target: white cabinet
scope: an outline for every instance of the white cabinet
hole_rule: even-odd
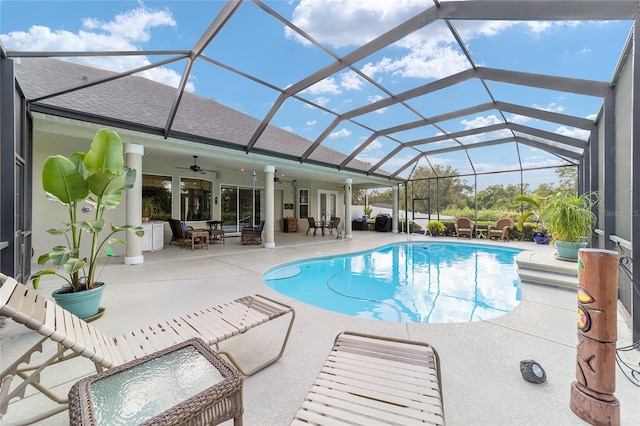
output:
[[[142,225],[144,232],[142,239],[142,251],[155,251],[163,249],[164,241],[164,222],[159,221],[157,222],[144,222]]]

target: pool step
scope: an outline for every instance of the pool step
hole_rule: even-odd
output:
[[[578,276],[577,263],[573,262],[560,261],[552,257],[540,256],[531,252],[522,252],[516,256],[516,262],[520,279],[524,283],[542,284],[575,289],[577,288]]]

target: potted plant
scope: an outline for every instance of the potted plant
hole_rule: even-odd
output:
[[[124,166],[123,144],[117,133],[104,129],[97,132],[87,153],[77,152],[68,157],[57,155],[49,157],[44,164],[42,174],[42,185],[49,199],[63,204],[67,209],[69,217],[63,229],[48,229],[49,234],[64,236],[67,245],[58,245],[38,258],[38,264],[43,265],[50,261],[56,268],[38,271],[31,276],[33,286],[37,289],[41,276],[54,274],[62,278],[67,285],[53,292],[55,301],[81,318],[85,318],[98,313],[100,297],[106,285],[96,282],[96,273],[103,249],[109,248],[109,244],[126,242],[112,237],[117,232],[130,230],[140,237],[144,234],[142,228],[128,225],[120,226],[110,225],[103,237],[102,232],[105,228],[104,210],[115,208],[120,204],[124,190],[132,188],[136,177],[136,171]],[[92,220],[81,220],[77,217],[81,202],[87,202],[94,207],[94,216]],[[90,245],[88,257],[81,257],[82,236],[87,233]],[[91,297],[90,306],[84,307],[76,298],[87,299]],[[72,306],[64,306],[69,300]],[[64,268],[64,273],[60,272],[60,268]]]
[[[429,231],[430,235],[435,237],[444,232],[446,228],[443,222],[436,220],[432,220],[434,221],[429,221],[427,227]]]
[[[552,197],[546,205],[546,223],[552,233],[558,258],[577,261],[579,249],[587,246],[593,232],[597,219],[592,209],[598,202],[596,193],[588,192],[577,196],[569,193],[561,193]]]
[[[531,207],[531,210],[525,212],[521,215],[516,224],[516,228],[521,232],[525,221],[532,217],[537,222],[536,231],[533,232],[533,239],[538,244],[549,244],[551,238],[551,234],[548,230],[545,221],[544,212],[545,204],[549,197],[541,197],[524,194],[514,197],[513,202],[518,204],[522,203],[527,204]]]
[[[147,222],[151,219],[158,213],[159,209],[159,204],[156,198],[152,196],[146,196],[142,198],[142,221]]]

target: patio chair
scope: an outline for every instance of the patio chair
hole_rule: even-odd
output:
[[[185,244],[189,243],[190,245],[191,240],[186,232],[194,229],[190,226],[186,226],[187,229],[180,220],[176,219],[168,219],[169,223],[172,233],[172,237],[168,245],[175,241],[179,242],[182,248]]]
[[[505,241],[509,241],[509,231],[514,228],[514,220],[511,218],[501,218],[493,225],[488,226],[487,233],[488,239],[497,238]]]
[[[319,227],[314,218],[312,217],[308,217],[308,222],[309,226],[307,230],[306,235],[307,236],[310,230],[313,229],[314,231],[314,237],[316,233],[316,232]]]
[[[470,218],[464,217],[459,217],[455,219],[454,226],[457,238],[462,236],[466,236],[471,239],[473,235],[474,225]]]
[[[283,355],[295,317],[295,312],[292,307],[261,295],[247,296],[216,306],[205,308],[114,337],[109,336],[90,324],[65,310],[33,289],[0,273],[0,316],[8,317],[44,336],[14,362],[5,364],[0,377],[0,415],[6,414],[10,399],[24,397],[26,388],[30,385],[60,405],[23,423],[29,424],[66,410],[68,406],[67,399],[55,394],[51,388],[60,384],[47,385],[41,382],[42,373],[48,367],[76,357],[85,357],[93,362],[97,372],[120,365],[193,338],[200,338],[217,350],[220,342],[290,313],[289,324],[278,354],[260,365],[247,370],[243,369],[231,354],[218,351],[229,359],[243,375],[249,376],[273,364]],[[35,352],[43,352],[43,348],[49,349],[52,353],[35,356]],[[57,344],[57,348],[50,345],[43,346],[49,339]],[[55,377],[55,373],[46,377]],[[14,380],[17,376],[22,380]]]
[[[335,229],[338,234],[338,229],[340,221],[340,217],[331,217],[328,227],[331,236],[332,234],[333,236],[332,231]]]
[[[263,243],[261,237],[265,221],[263,218],[259,223],[257,227],[248,227],[246,226],[242,228],[241,233],[241,244],[246,245],[259,245]]]
[[[343,332],[336,337],[334,346],[294,419],[290,425],[323,424],[351,424],[372,425],[395,424],[399,425],[420,424],[445,425],[439,357],[435,349],[426,343],[347,332]]]

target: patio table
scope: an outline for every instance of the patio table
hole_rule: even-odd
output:
[[[71,425],[124,425],[128,424],[153,425],[202,424],[215,425],[234,418],[235,426],[242,425],[243,404],[242,399],[243,378],[235,368],[213,351],[200,339],[192,339],[81,380],[73,385],[69,394],[69,413]]]

